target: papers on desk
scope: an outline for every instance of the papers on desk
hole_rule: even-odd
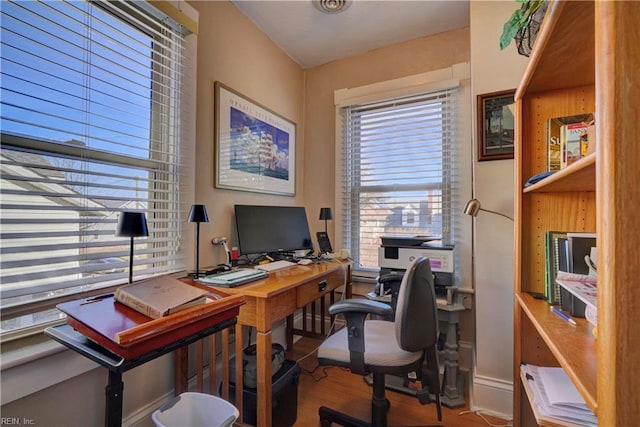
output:
[[[202,283],[208,285],[224,287],[233,287],[268,277],[268,274],[260,270],[244,268],[238,268],[231,271],[199,278],[196,280]]]
[[[521,368],[521,376],[534,413],[537,419],[567,426],[597,426],[597,419],[562,368],[556,367],[545,367],[523,364]]]

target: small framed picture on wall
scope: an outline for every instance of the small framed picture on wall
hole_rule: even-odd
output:
[[[477,121],[478,161],[482,161],[506,159],[514,159],[514,153],[515,103],[514,101],[515,89],[479,95],[477,97]]]

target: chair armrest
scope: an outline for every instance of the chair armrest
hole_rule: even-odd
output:
[[[329,314],[333,315],[342,314],[350,312],[354,312],[366,314],[370,314],[387,317],[393,313],[392,308],[387,304],[375,301],[363,299],[346,299],[348,300],[339,301],[333,304],[329,308]]]
[[[380,283],[396,282],[400,282],[403,280],[404,272],[400,273],[401,272],[391,272],[386,274],[385,274],[378,277],[377,282]]]
[[[387,317],[391,315],[393,311],[389,305],[379,302],[363,299],[348,299],[332,304],[329,309],[329,313],[332,315],[342,314],[347,324],[348,347],[350,355],[350,370],[354,373],[362,375],[366,374],[364,360],[365,345],[364,334],[364,327],[366,318],[371,314]]]

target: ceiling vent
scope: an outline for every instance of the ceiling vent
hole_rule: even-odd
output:
[[[331,14],[336,14],[342,12],[348,8],[351,4],[353,0],[312,0],[313,5],[319,10],[324,13]]]

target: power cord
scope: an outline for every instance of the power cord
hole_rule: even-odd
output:
[[[487,419],[480,410],[468,410],[467,411],[463,411],[458,414],[460,416],[468,414],[473,414],[481,418],[488,426],[493,427],[509,427],[513,426],[513,422],[512,420],[508,420],[506,424],[494,424]]]
[[[304,372],[308,373],[316,382],[320,381],[322,379],[327,377],[326,369],[333,367],[331,366],[325,366],[323,369],[323,374],[321,377],[317,378],[313,375],[320,366],[319,362],[312,370],[302,368]],[[295,361],[298,363],[301,361],[306,359],[317,352],[321,344],[320,344],[309,352]],[[336,316],[330,326],[323,340],[328,338],[331,334],[335,327],[337,319],[337,316]],[[343,289],[340,300],[342,301],[346,299],[346,289]],[[346,287],[346,275],[345,278],[345,283],[344,287]],[[312,320],[315,322],[315,319]]]

